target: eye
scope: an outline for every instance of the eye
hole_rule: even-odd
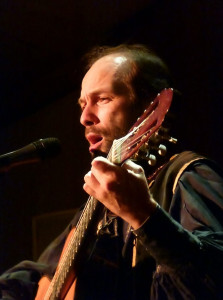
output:
[[[105,104],[111,101],[112,100],[108,97],[99,97],[97,101],[98,104]]]

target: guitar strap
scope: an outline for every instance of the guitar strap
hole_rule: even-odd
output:
[[[158,174],[155,179],[150,185],[150,190],[154,198],[164,210],[168,211],[171,203],[172,198],[175,192],[178,181],[185,170],[189,168],[194,162],[202,162],[200,161],[211,162],[207,158],[190,151],[185,151],[172,157],[169,161],[161,170]]]

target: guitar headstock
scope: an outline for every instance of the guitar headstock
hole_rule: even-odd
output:
[[[173,97],[173,89],[169,88],[161,91],[144,112],[140,118],[136,122],[130,130],[128,134],[122,138],[114,140],[111,151],[111,161],[117,164],[121,164],[129,158],[136,159],[144,159],[148,161],[149,165],[157,167],[157,157],[161,158],[161,163],[165,158],[167,154],[169,144],[174,144],[178,141],[170,136],[169,135],[169,128],[163,127],[164,121],[167,114],[171,105]]]

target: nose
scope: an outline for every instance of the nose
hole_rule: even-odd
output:
[[[86,127],[90,126],[95,125],[98,123],[99,123],[99,118],[98,120],[96,108],[93,108],[91,105],[87,104],[83,110],[81,114],[80,121],[81,124]]]

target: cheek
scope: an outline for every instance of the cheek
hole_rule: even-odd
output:
[[[121,112],[117,110],[113,112],[112,112],[107,119],[107,123],[108,122],[112,125],[110,126],[122,127],[125,122],[126,118],[125,114],[124,114]]]
[[[121,111],[123,112],[121,113],[117,116],[117,118],[119,121],[120,127],[122,128],[124,128],[122,129],[126,131],[126,134],[132,126],[136,121],[136,117],[134,116],[134,112],[127,107],[125,111]]]
[[[126,134],[129,130],[136,120],[136,119],[134,115],[134,111],[130,105],[126,105],[120,104],[115,107],[101,111],[100,118],[101,125],[106,129],[106,131],[116,137],[120,137]]]
[[[113,120],[112,118],[110,125],[111,123],[111,128],[113,131],[116,138],[122,137],[127,134],[131,126],[130,122],[129,121],[129,116],[125,114],[121,114],[121,113],[119,114],[115,114]]]

